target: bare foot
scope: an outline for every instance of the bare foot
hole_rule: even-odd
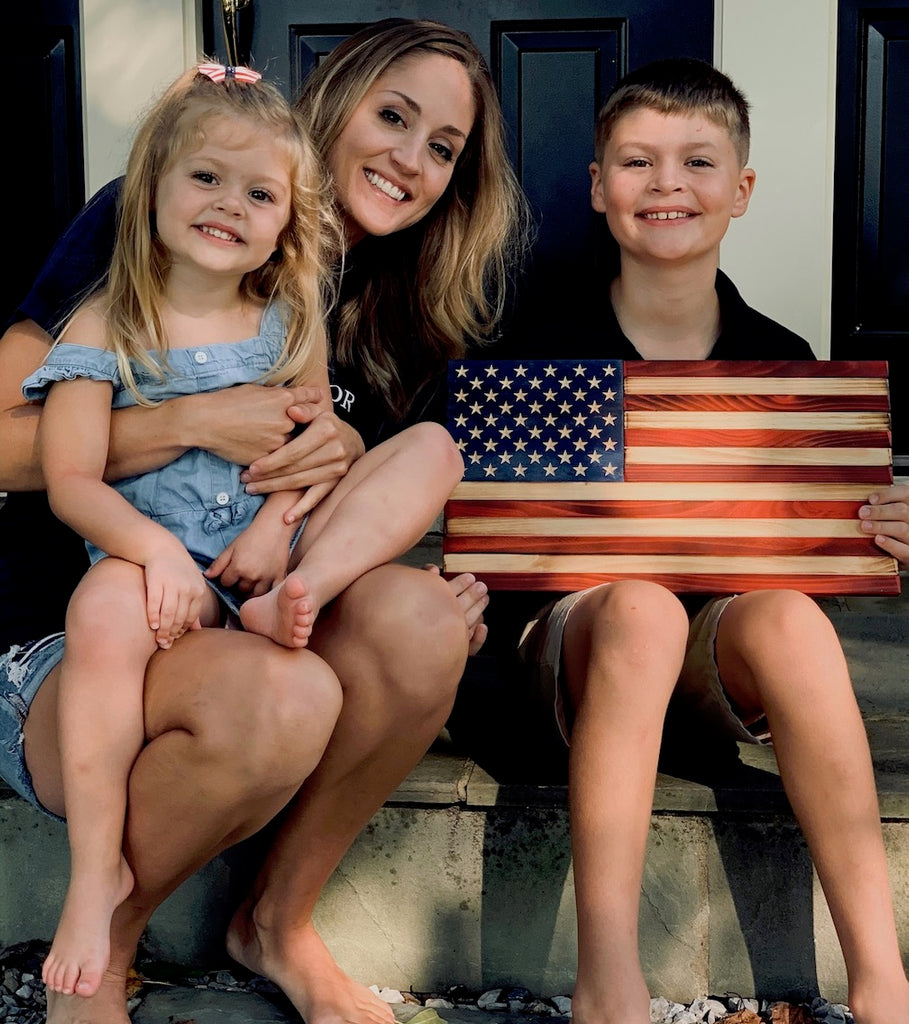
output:
[[[105,973],[95,995],[85,998],[75,995],[62,995],[48,990],[47,997],[47,1024],[130,1024],[127,1009],[125,976],[109,969]]]
[[[390,1006],[366,987],[354,981],[340,970],[310,921],[290,935],[275,935],[257,927],[252,918],[250,903],[242,905],[234,916],[227,934],[227,950],[230,956],[248,969],[267,978],[277,985],[292,1002],[307,1024],[394,1024],[395,1019]]]
[[[246,631],[265,636],[286,647],[299,648],[305,647],[312,632],[319,608],[318,602],[308,589],[303,579],[292,573],[283,583],[266,594],[246,600],[240,608],[240,618]]]
[[[109,963],[111,918],[115,909],[128,896],[134,885],[133,875],[122,856],[113,877],[97,873],[84,878],[71,878],[60,919],[49,954],[43,965],[42,976],[48,990],[67,996],[91,997],[97,992]]]

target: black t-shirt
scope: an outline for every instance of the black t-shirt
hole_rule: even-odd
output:
[[[569,294],[561,290],[559,299],[529,301],[519,320],[519,326],[504,339],[501,350],[491,354],[517,358],[542,358],[587,359],[600,358],[637,360],[642,357],[622,331],[609,300],[609,279],[604,278],[598,288],[590,278],[584,286],[576,285]],[[721,360],[815,360],[809,343],[790,330],[748,306],[730,279],[719,270],[715,281],[721,316],[721,333],[707,358]],[[543,605],[559,595],[545,592],[493,592],[485,619],[489,627],[489,638],[484,648],[485,655],[511,657],[525,625]]]
[[[563,595],[557,593],[493,591],[484,617],[490,633],[480,654],[469,659],[447,727],[456,744],[500,781],[564,782],[568,758],[563,743],[553,741],[552,716],[538,716],[530,702],[515,652],[524,627],[550,601]],[[507,358],[621,359],[634,361],[642,357],[621,330],[609,300],[609,284],[616,272],[605,251],[604,261],[591,260],[541,287],[532,285],[520,305],[512,328],[492,355]],[[721,310],[721,333],[708,358],[727,360],[811,360],[815,358],[807,342],[778,323],[748,307],[728,277],[718,271],[715,283]],[[682,599],[692,613],[707,598],[683,594]]]

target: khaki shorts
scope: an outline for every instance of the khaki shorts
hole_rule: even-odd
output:
[[[673,697],[673,706],[683,711],[687,718],[694,717],[709,728],[742,742],[761,743],[770,741],[765,718],[746,726],[734,709],[721,683],[715,656],[715,645],[719,621],[725,608],[735,597],[713,598],[691,618],[685,658]],[[547,605],[526,625],[519,644],[518,656],[525,667],[532,689],[532,699],[538,702],[540,711],[551,721],[566,745],[570,740],[570,714],[560,680],[562,638],[571,610],[589,590],[571,593]]]

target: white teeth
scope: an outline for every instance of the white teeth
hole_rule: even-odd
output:
[[[689,213],[680,211],[659,211],[661,212],[646,213],[643,215],[645,219],[658,220],[670,220],[687,218],[693,215]]]
[[[205,233],[217,238],[229,241],[236,241],[237,239],[235,235],[219,229],[207,226],[201,226],[200,230]]]
[[[367,171],[366,176],[368,181],[387,195],[397,201],[407,198],[407,193],[396,186],[373,171]]]

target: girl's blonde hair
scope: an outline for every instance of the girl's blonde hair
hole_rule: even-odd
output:
[[[216,118],[236,118],[264,128],[287,152],[291,183],[290,216],[278,239],[276,251],[268,262],[243,277],[240,293],[253,300],[279,300],[287,311],[284,347],[268,382],[273,383],[300,382],[327,359],[325,308],[331,266],[338,250],[339,230],[326,189],[321,163],[297,114],[274,87],[266,83],[240,81],[229,75],[217,83],[194,68],[183,74],[154,105],[140,125],[130,153],[121,198],[120,221],[104,299],[110,346],[116,355],[122,379],[142,404],[150,404],[138,394],[131,359],[160,377],[161,369],[148,353],[151,348],[165,354],[169,348],[162,321],[162,303],[170,256],[155,231],[156,194],[162,176],[179,158],[203,145],[207,124]]]
[[[423,20],[388,19],[359,32],[338,45],[306,79],[297,106],[325,162],[355,109],[376,81],[398,61],[439,53],[461,63],[471,84],[475,108],[475,121],[445,193],[419,223],[383,238],[368,237],[357,244],[351,272],[361,284],[353,294],[341,297],[334,333],[335,359],[343,365],[360,367],[371,387],[399,419],[406,414],[419,388],[445,368],[446,360],[463,356],[468,341],[488,340],[504,308],[508,270],[514,257],[525,248],[528,222],[525,199],[508,160],[501,110],[487,65],[468,35],[442,24]]]

